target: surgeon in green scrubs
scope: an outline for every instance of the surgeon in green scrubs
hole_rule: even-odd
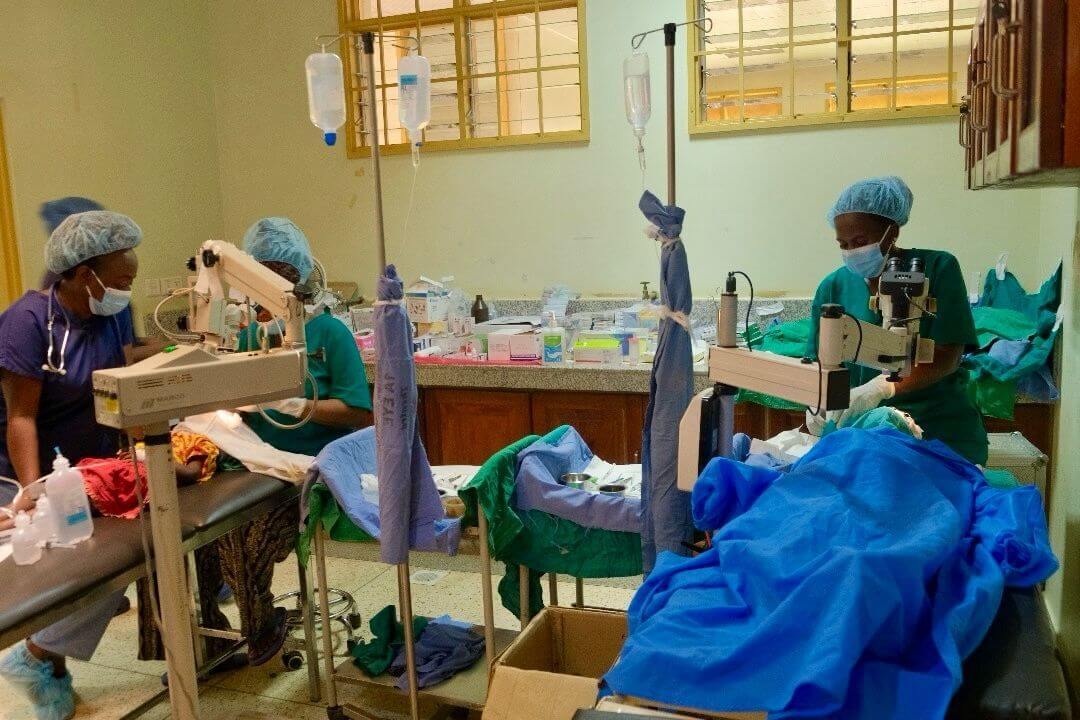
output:
[[[878,280],[890,257],[899,257],[904,268],[915,256],[923,260],[931,297],[938,303],[935,316],[922,316],[920,334],[935,341],[934,362],[915,366],[910,376],[890,384],[879,370],[848,364],[852,388],[849,409],[830,417],[841,426],[852,416],[884,404],[910,414],[928,439],[938,439],[975,464],[985,464],[987,457],[987,436],[980,413],[966,392],[967,372],[959,366],[964,349],[976,345],[974,324],[959,263],[952,254],[940,250],[899,248],[900,228],[908,222],[914,195],[899,177],[880,177],[859,181],[844,190],[828,214],[844,264],[821,281],[813,301],[808,355],[815,358],[821,305],[831,303],[840,304],[855,317],[874,324],[883,322],[880,314],[870,309],[869,300],[878,291]],[[807,411],[807,428],[818,435],[826,419]]]
[[[245,422],[267,443],[280,450],[315,456],[330,442],[370,423],[371,398],[364,366],[351,331],[337,318],[320,312],[306,320],[305,330],[309,370],[317,384],[318,398],[313,404],[314,392],[310,378],[307,382],[305,397],[263,404],[263,410],[280,425],[291,426],[311,414],[311,420],[300,428],[285,430],[274,425],[257,412],[244,413]],[[313,270],[312,254],[306,236],[292,221],[281,217],[267,217],[256,222],[245,234],[243,249],[263,264],[302,288]],[[239,350],[257,346],[256,337],[260,327],[273,341],[280,342],[281,324],[266,316],[259,325],[251,324],[239,338]]]

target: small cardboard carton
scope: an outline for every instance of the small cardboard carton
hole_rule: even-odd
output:
[[[616,661],[627,634],[626,615],[622,612],[578,609],[553,606],[544,609],[526,628],[497,660],[493,670],[482,720],[571,720],[578,709],[594,707],[598,692],[598,681]]]

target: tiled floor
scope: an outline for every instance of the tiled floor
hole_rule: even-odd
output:
[[[117,718],[134,709],[161,689],[160,677],[165,663],[137,661],[137,616],[134,610],[114,619],[91,663],[70,662],[80,702],[75,717],[98,720]],[[319,720],[326,717],[324,707],[309,701],[306,670],[287,672],[276,659],[267,664],[213,677],[201,690],[203,720],[268,720],[280,718]],[[413,583],[413,612],[427,616],[449,613],[454,617],[479,623],[482,619],[480,581],[476,557],[448,559],[417,553],[412,559],[414,576],[418,570],[436,570],[430,577],[432,584]],[[370,548],[331,544],[327,561],[330,586],[352,593],[364,622],[383,607],[397,601],[396,570],[377,562]],[[341,699],[359,703],[380,718],[404,718],[408,713],[405,698],[376,691],[366,691],[345,687]],[[586,604],[625,609],[640,578],[586,585]],[[25,701],[0,683],[0,717],[4,720],[33,720],[33,714]],[[295,561],[279,564],[274,583],[275,595],[297,589]],[[496,625],[516,629],[518,621],[499,605],[496,593]],[[559,596],[564,605],[574,600],[574,583],[560,581]],[[161,720],[169,716],[166,702],[142,716],[150,720]],[[225,605],[225,611],[236,624],[235,605]],[[344,632],[338,632],[337,651],[344,650]],[[437,709],[424,705],[421,715],[433,716]],[[501,573],[501,567],[491,579],[493,591]]]

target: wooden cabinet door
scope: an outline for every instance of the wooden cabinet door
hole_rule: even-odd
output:
[[[529,398],[528,393],[480,390],[463,390],[435,388],[425,390],[423,397],[423,426],[426,430],[425,443],[431,464],[465,464],[480,465],[496,452],[532,433]]]
[[[532,397],[531,409],[534,432],[543,434],[563,424],[572,425],[581,436],[595,455],[608,462],[617,463],[640,462],[641,439],[644,420],[644,405],[639,394],[536,392]]]
[[[1065,95],[1065,75],[1066,9],[1064,0],[994,0],[1013,8],[1009,23],[998,22],[998,47],[1005,45],[1005,36],[1015,41],[1018,49],[1015,58],[1016,78],[1014,87],[1004,89],[1015,94],[1017,110],[1014,126],[1017,152],[1016,173],[1020,175],[1059,168],[1062,164],[1065,138],[1062,127]]]
[[[987,159],[991,151],[992,123],[992,95],[989,83],[989,77],[987,41],[988,36],[986,8],[982,5],[972,32],[972,42],[969,61],[969,97],[970,109],[969,120],[972,132],[971,168],[969,172],[969,187],[976,189],[987,186]]]

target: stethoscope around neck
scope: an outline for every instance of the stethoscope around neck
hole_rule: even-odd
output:
[[[61,306],[60,313],[63,317],[65,326],[64,332],[59,351],[59,358],[58,363],[54,363],[55,345],[54,331],[55,317],[53,310],[53,301],[55,293],[55,287],[50,289],[48,298],[47,313],[48,318],[47,325],[48,342],[45,363],[40,367],[43,371],[63,376],[67,374],[65,366],[66,349],[70,333],[70,320]]]

